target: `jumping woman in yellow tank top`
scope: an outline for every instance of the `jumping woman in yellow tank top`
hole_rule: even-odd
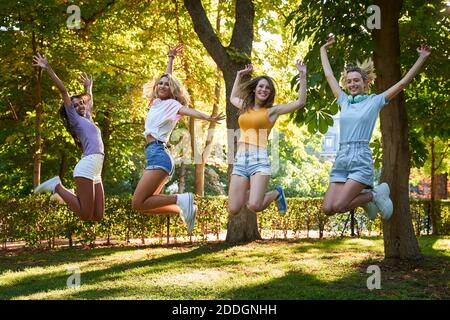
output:
[[[267,149],[267,141],[271,130],[280,115],[290,113],[304,106],[306,101],[306,66],[298,59],[296,65],[299,72],[300,88],[298,99],[288,104],[274,105],[275,87],[272,79],[267,76],[260,76],[241,85],[241,77],[253,72],[253,67],[250,63],[242,70],[238,71],[230,98],[231,103],[241,111],[238,121],[240,129],[240,136],[238,142],[238,147],[231,177],[229,191],[229,212],[234,215],[238,214],[244,205],[254,212],[259,212],[268,207],[270,203],[276,200],[280,214],[285,214],[287,210],[287,203],[282,188],[278,185],[274,191],[266,192],[271,173],[271,169]]]

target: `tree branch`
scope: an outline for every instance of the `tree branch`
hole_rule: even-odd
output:
[[[138,126],[142,126],[142,122],[123,122],[121,123],[112,125],[113,128],[115,129],[119,128],[123,126],[130,125]]]
[[[191,17],[194,29],[203,44],[210,55],[219,66],[221,70],[224,70],[229,60],[228,54],[214,31],[208,18],[205,12],[200,0],[184,0],[185,7],[186,7]]]
[[[14,107],[8,97],[7,99],[9,103],[10,108],[13,116],[13,119],[17,121],[19,120],[16,112],[15,111]]]
[[[446,159],[446,155],[448,150],[449,150],[450,146],[450,144],[447,144],[444,150],[441,154],[442,155],[440,160],[438,164],[435,168],[436,172],[440,168],[442,164],[444,159]]]
[[[252,0],[236,0],[235,17],[235,24],[232,35],[231,39],[230,46],[234,48],[238,48],[242,50],[242,53],[250,57],[252,49],[253,37],[254,6]]]
[[[86,26],[93,22],[98,18],[102,16],[109,8],[115,4],[116,0],[112,0],[103,5],[105,6],[104,7],[90,15],[90,17],[88,18],[84,18],[82,15],[81,19],[85,24]]]
[[[114,64],[108,63],[108,65],[121,70],[124,71],[138,75],[139,73],[125,68]]]

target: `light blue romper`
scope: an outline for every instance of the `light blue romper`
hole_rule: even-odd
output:
[[[340,120],[340,136],[341,138],[340,147],[330,174],[330,182],[346,182],[349,178],[373,188],[373,163],[372,152],[369,147],[369,143],[374,129],[379,112],[386,103],[384,94],[371,94],[364,100],[358,103],[350,103],[348,100],[348,95],[342,90],[339,96],[337,102],[341,109]]]

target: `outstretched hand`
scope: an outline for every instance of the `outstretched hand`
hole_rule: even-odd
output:
[[[427,45],[421,45],[421,46],[417,48],[417,53],[418,51],[419,55],[425,58],[427,58],[431,53],[431,48]]]
[[[305,74],[307,73],[307,68],[306,64],[305,64],[299,59],[298,59],[295,64],[297,68],[300,73]]]
[[[177,46],[172,48],[169,46],[168,58],[169,57],[175,57],[180,54],[181,54],[184,48],[184,45],[182,44],[178,44]]]
[[[92,87],[93,81],[92,76],[90,76],[86,73],[85,72],[81,74],[79,78],[80,82],[82,83],[84,87]]]
[[[336,42],[334,41],[336,40],[334,35],[332,34],[331,33],[327,40],[325,44],[321,47],[326,48],[327,48]]]
[[[40,67],[46,69],[49,67],[49,64],[45,56],[41,56],[38,52],[37,55],[33,56],[33,66],[36,67]]]
[[[251,64],[247,64],[244,69],[238,71],[238,75],[243,76],[249,74],[253,71],[253,65]]]
[[[225,115],[222,113],[219,114],[214,116],[210,116],[208,120],[208,121],[217,123],[221,123],[219,122],[225,119]]]

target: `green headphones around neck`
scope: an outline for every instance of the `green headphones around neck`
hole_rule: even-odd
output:
[[[354,96],[350,95],[348,97],[348,102],[352,104],[361,102],[367,98],[369,96],[367,95],[358,95]]]

